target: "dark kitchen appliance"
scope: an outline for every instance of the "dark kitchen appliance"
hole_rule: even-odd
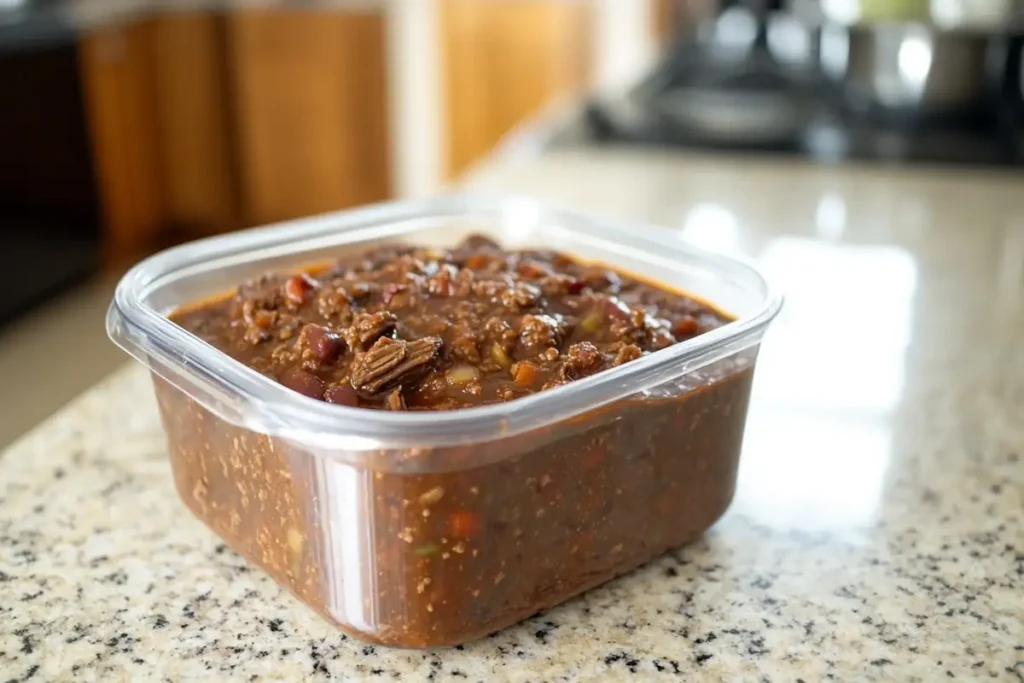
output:
[[[878,22],[862,13],[840,22],[841,17],[778,2],[726,2],[714,16],[681,27],[673,48],[654,70],[624,97],[590,101],[584,109],[582,136],[588,142],[667,146],[748,152],[788,153],[823,160],[862,159],[983,165],[1024,165],[1024,109],[1021,78],[1021,38],[1015,0],[1007,5],[1007,15],[971,22],[963,16],[946,16],[944,24],[934,17],[883,17]],[[813,6],[829,9],[833,4],[826,0]]]
[[[23,21],[0,28],[0,92],[4,93],[0,114],[0,293],[0,325],[95,272],[98,264],[101,238],[98,201],[81,91],[74,33],[69,27],[48,18],[44,21]]]

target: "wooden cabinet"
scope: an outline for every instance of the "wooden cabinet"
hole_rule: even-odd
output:
[[[409,81],[390,60],[396,6],[361,6],[360,10],[248,7],[225,12],[173,12],[91,31],[80,38],[79,55],[108,241],[113,252],[130,255],[169,238],[188,238],[383,200],[393,195],[394,164],[403,159],[401,148],[392,156],[393,132],[397,126],[439,139],[435,153],[449,178],[486,154],[506,132],[555,98],[579,92],[587,85],[590,66],[592,3],[581,0],[423,0],[432,11],[433,53],[422,55],[435,68],[437,86],[425,97],[406,98],[400,112],[392,106],[397,83]]]
[[[532,1],[510,0],[443,0],[441,47],[448,147],[447,172],[452,177],[486,154],[508,131],[556,97],[565,96],[581,91],[587,85],[590,62],[593,3],[569,0]]]
[[[232,66],[239,165],[246,220],[254,225],[386,199],[390,194],[385,54],[385,17],[381,14],[346,14],[330,11],[244,10],[229,17],[229,59]]]
[[[79,58],[109,251],[117,255],[132,255],[158,240],[170,229],[192,237],[233,229],[239,225],[238,191],[236,186],[229,95],[226,88],[223,27],[219,17],[197,13],[181,13],[90,31],[80,41]]]
[[[80,44],[79,59],[103,221],[105,227],[107,251],[118,255],[133,252],[141,245],[155,239],[162,227],[166,210],[161,174],[161,146],[156,118],[159,110],[154,79],[151,25],[147,22],[97,30],[85,35]]]
[[[195,13],[176,13],[152,21],[153,77],[157,107],[157,133],[160,139],[162,180],[164,189],[167,220],[192,235],[217,233],[236,228],[242,219],[236,169],[232,115],[224,20],[219,16]]]

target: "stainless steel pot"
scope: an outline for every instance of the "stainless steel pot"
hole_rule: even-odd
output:
[[[816,3],[809,0],[792,0],[800,13],[814,13],[821,17],[826,23],[850,27],[857,26],[876,26],[881,24],[904,23],[924,24],[938,31],[971,32],[986,34],[1001,34],[1020,30],[1024,24],[1024,0],[820,0]]]
[[[848,52],[845,84],[851,96],[868,102],[887,111],[915,113],[924,116],[953,114],[980,106],[986,99],[992,84],[990,62],[994,41],[993,37],[982,33],[941,31],[922,24],[880,24],[871,26],[859,25],[848,29]]]
[[[885,113],[920,118],[960,114],[986,106],[1009,70],[1007,45],[1011,35],[1024,29],[1024,0],[821,0],[817,2],[795,0],[803,17],[819,20],[822,27],[820,52],[823,67],[841,83],[851,103]]]

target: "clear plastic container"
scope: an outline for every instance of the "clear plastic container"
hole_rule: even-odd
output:
[[[120,282],[106,322],[111,338],[152,371],[178,492],[187,506],[236,550],[345,632],[368,641],[407,648],[457,644],[491,633],[627,571],[702,534],[725,511],[733,495],[753,368],[760,339],[782,303],[755,269],[741,261],[660,239],[656,230],[613,223],[518,197],[449,196],[422,201],[391,203],[207,239],[165,251],[138,264]],[[736,316],[735,322],[624,365],[508,403],[446,412],[389,412],[334,406],[296,394],[223,354],[165,318],[179,306],[229,291],[246,279],[270,270],[289,270],[390,241],[449,247],[469,233],[484,233],[508,248],[544,247],[636,273],[693,294]]]

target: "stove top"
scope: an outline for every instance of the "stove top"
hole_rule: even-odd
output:
[[[585,143],[672,147],[747,153],[789,154],[824,162],[848,160],[987,166],[1024,166],[1024,102],[996,78],[975,96],[958,103],[924,107],[880,104],[883,100],[863,91],[862,85],[828,71],[821,56],[798,63],[784,62],[772,51],[768,35],[769,20],[761,16],[754,40],[740,49],[714,37],[680,40],[637,85],[617,98],[592,99],[584,106],[579,129],[569,137]],[[1020,54],[1019,38],[1011,38],[1005,54],[1007,64],[1014,64],[1013,54]],[[724,13],[717,22],[725,27],[727,17]]]
[[[866,119],[858,120],[824,112],[786,137],[761,142],[702,135],[633,108],[628,116],[616,114],[621,108],[606,102],[589,102],[583,110],[579,128],[572,137],[577,142],[682,148],[739,153],[805,156],[817,161],[870,160],[899,163],[927,163],[981,166],[1024,166],[1024,128],[996,120],[979,120],[969,124],[886,125]]]

